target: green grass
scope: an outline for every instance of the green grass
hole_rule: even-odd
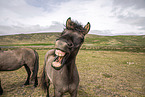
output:
[[[83,50],[93,50],[114,51],[122,51],[141,52],[145,52],[145,45],[144,40],[145,42],[145,36],[102,36],[87,34],[89,35],[86,35],[84,44],[83,45],[81,48]],[[0,47],[3,48],[7,49],[8,48],[19,47],[17,46],[24,47],[30,47],[34,49],[49,49],[54,47],[55,41],[58,37],[59,37],[60,33],[40,33],[36,34],[26,34],[14,35],[4,36],[0,36],[1,41],[0,42]]]
[[[145,71],[144,73],[145,67],[145,60],[144,62],[145,55],[144,53],[128,52],[109,51],[81,50],[80,50],[78,54],[76,62],[78,69],[80,77],[80,82],[78,92],[78,97],[144,97],[145,95]],[[0,97],[45,97],[46,93],[45,93],[41,90],[40,86],[34,89],[32,88],[33,84],[29,86],[23,87],[20,86],[24,84],[27,75],[24,68],[20,69],[16,71],[6,72],[1,72],[0,77],[2,81],[2,86],[4,90],[4,95]],[[38,76],[40,80],[41,72],[44,62],[44,57],[47,50],[36,50],[39,54],[40,60],[40,66]],[[50,93],[51,97],[52,97],[53,93],[53,86],[51,85]],[[68,93],[67,95],[66,93],[65,97],[69,97]]]
[[[46,46],[55,45],[53,44],[48,44],[44,43],[41,43],[37,44],[14,44],[4,45],[0,45],[1,46]]]
[[[102,36],[87,34],[85,40],[84,45],[87,46],[145,46],[144,42],[145,40],[145,36]],[[60,33],[39,33],[37,34],[26,34],[14,35],[4,36],[0,36],[1,42],[0,40],[0,45],[7,45],[18,44],[16,45],[21,44],[38,44],[36,45],[41,44],[39,45],[44,44],[55,44],[55,40],[59,37]]]
[[[60,34],[61,33],[39,33],[35,34],[27,34],[13,35],[4,36],[0,36],[1,42],[0,40],[0,45],[11,45],[15,44],[13,45],[26,44],[54,44],[56,39]]]
[[[145,46],[144,42],[145,40],[145,36],[105,36],[91,35],[87,35],[85,40],[85,44],[93,44],[97,46]]]
[[[76,61],[80,77],[80,82],[78,92],[78,97],[145,97],[145,71],[144,73],[145,67],[145,36],[106,36],[90,35],[86,35],[85,41],[80,50]],[[26,34],[16,35],[4,36],[0,36],[0,47],[4,50],[13,49],[21,47],[26,47],[34,49],[39,53],[40,63],[38,77],[40,81],[41,72],[44,62],[44,56],[48,50],[54,48],[55,40],[59,37],[60,33],[40,33],[38,34]],[[0,97],[45,97],[46,93],[43,92],[39,85],[36,89],[32,89],[33,84],[25,87],[20,87],[24,84],[27,75],[25,70],[26,69],[22,68],[15,71],[5,72],[1,72],[0,77],[2,81],[2,86],[4,90],[4,94]],[[53,93],[53,86],[51,85],[50,93],[51,97],[52,97]],[[69,97],[67,93],[64,97]]]

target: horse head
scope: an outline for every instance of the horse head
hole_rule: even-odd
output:
[[[66,26],[65,28],[58,39],[56,40],[55,47],[56,48],[55,53],[55,58],[52,64],[52,67],[56,69],[61,69],[67,61],[71,58],[71,59],[75,58],[79,49],[84,41],[84,36],[89,32],[90,28],[90,24],[88,21],[87,25],[84,26],[84,27],[80,24],[77,22],[72,21],[71,18],[68,18],[66,22]]]

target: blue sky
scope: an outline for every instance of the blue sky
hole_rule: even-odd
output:
[[[91,23],[91,30],[88,34],[107,35],[145,35],[145,0],[0,0],[0,35],[19,34],[23,33],[48,32],[61,32],[63,29],[66,21],[68,17],[70,17],[74,20],[76,20],[82,24],[82,25],[86,25],[88,21],[89,22]]]

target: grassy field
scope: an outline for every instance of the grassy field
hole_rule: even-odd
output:
[[[78,69],[80,77],[80,82],[78,92],[78,97],[145,97],[145,42],[145,36],[103,36],[91,35],[87,35],[84,43],[81,49],[78,54],[76,62]],[[40,58],[39,61],[39,69],[38,78],[40,81],[41,72],[44,62],[44,58],[45,54],[49,49],[54,48],[55,41],[61,33],[50,33],[46,34],[45,32],[40,34],[13,35],[7,36],[0,36],[0,46],[3,50],[12,49],[19,47],[26,47],[34,49],[38,52]],[[44,93],[40,86],[34,89],[32,84],[28,86],[21,87],[24,83],[26,79],[27,74],[24,68],[15,71],[5,72],[0,72],[0,77],[2,82],[2,86],[4,90],[4,94],[0,97],[45,97],[46,93]],[[51,84],[50,93],[51,97],[53,96],[53,87]],[[64,97],[70,97],[67,93]]]
[[[109,51],[107,50],[116,51],[126,51],[141,52],[145,52],[145,45],[144,40],[145,42],[145,36],[102,36],[87,34],[89,35],[86,35],[85,41],[81,49],[86,50],[103,50]],[[36,34],[24,34],[16,35],[4,36],[0,36],[0,47],[3,48],[21,47],[30,47],[34,49],[49,49],[54,47],[55,41],[58,37],[59,37],[60,33],[40,33]]]
[[[145,71],[144,73],[145,67],[145,63],[144,58],[145,60],[145,54],[143,53],[128,52],[108,51],[104,51],[80,50],[80,51],[77,57],[77,61],[76,61],[80,77],[80,82],[78,92],[78,97],[144,97],[145,95]],[[32,88],[33,84],[29,86],[23,87],[21,87],[25,81],[27,76],[26,72],[24,68],[20,69],[16,71],[6,72],[1,72],[0,77],[2,80],[2,86],[4,90],[4,94],[0,97],[45,97],[46,93],[45,93],[41,90],[40,86],[34,89]],[[44,60],[44,56],[47,51],[48,50],[36,50],[39,54],[40,58],[40,62],[39,75],[38,74],[39,79],[40,79],[42,67],[43,67]],[[51,91],[51,97],[53,94],[53,86],[51,85],[50,93]],[[65,97],[69,97],[68,93],[67,95],[66,93]]]
[[[87,35],[86,36],[86,37],[84,45],[89,46],[145,46],[144,41],[145,41],[145,37],[144,35],[140,36],[105,36],[93,35],[89,34]],[[0,36],[1,41],[0,42],[1,47],[3,45],[17,45],[15,46],[22,44],[38,44],[36,45],[41,44],[42,46],[42,44],[46,45],[44,44],[55,44],[55,39],[59,37],[60,33],[39,33],[35,34],[26,34],[14,35],[4,36]]]

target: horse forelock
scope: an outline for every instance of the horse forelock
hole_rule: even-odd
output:
[[[84,25],[82,25],[76,21],[71,21],[70,24],[70,26],[66,26],[65,24],[66,29],[69,30],[80,32],[82,33],[86,31],[86,29],[82,26]]]

